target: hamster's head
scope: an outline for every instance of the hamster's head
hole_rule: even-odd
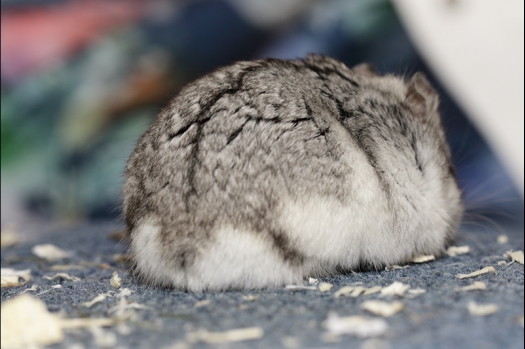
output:
[[[379,76],[371,66],[364,64],[353,68],[356,75],[361,76],[366,91],[361,97],[361,104],[371,106],[366,102],[373,99],[375,103],[367,111],[380,121],[383,135],[376,136],[376,139],[388,139],[388,142],[395,143],[384,147],[383,160],[390,169],[405,171],[411,183],[402,186],[412,188],[411,192],[417,192],[429,216],[437,229],[445,233],[448,241],[458,228],[464,212],[461,192],[457,180],[449,146],[446,139],[438,108],[439,100],[438,94],[431,85],[423,73],[417,73],[406,79],[391,75]]]

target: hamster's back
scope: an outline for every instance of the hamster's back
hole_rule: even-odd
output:
[[[440,253],[447,238],[455,229],[461,214],[460,195],[452,172],[449,152],[437,113],[437,96],[423,76],[416,74],[408,83],[394,76],[378,77],[366,64],[351,69],[328,57],[311,56],[306,59],[289,61],[271,60],[238,63],[219,70],[189,85],[162,112],[140,140],[127,165],[124,192],[124,208],[131,239],[130,252],[138,276],[147,282],[193,290],[267,287],[300,282],[306,277],[328,275],[340,270],[363,266],[376,267],[407,261],[416,253]]]

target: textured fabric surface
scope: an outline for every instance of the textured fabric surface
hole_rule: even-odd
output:
[[[331,291],[278,289],[257,291],[209,293],[195,294],[171,290],[154,288],[136,283],[121,264],[115,260],[115,255],[124,252],[126,246],[108,237],[111,233],[123,227],[113,224],[100,224],[56,230],[3,250],[1,260],[2,268],[31,269],[32,280],[26,286],[2,288],[2,302],[15,297],[35,284],[40,288],[32,293],[45,302],[50,312],[62,314],[65,318],[92,317],[110,317],[113,313],[110,309],[118,304],[117,297],[109,297],[88,309],[80,304],[114,289],[110,284],[111,275],[116,270],[122,279],[122,288],[128,288],[133,292],[125,299],[148,307],[134,310],[136,318],[124,322],[127,327],[117,326],[103,328],[104,333],[116,333],[116,344],[111,347],[130,348],[282,348],[523,348],[524,266],[504,257],[506,251],[523,250],[523,229],[504,229],[509,242],[499,244],[496,239],[502,232],[484,229],[461,231],[453,246],[470,245],[470,253],[454,257],[444,256],[432,262],[411,265],[406,268],[391,271],[363,272],[322,280],[334,284]],[[340,316],[363,315],[375,318],[379,317],[361,310],[361,303],[371,299],[379,299],[389,302],[396,300],[404,302],[404,310],[386,319],[389,327],[385,334],[376,338],[359,338],[352,335],[327,336],[324,323],[330,311]],[[255,326],[262,328],[265,334],[262,338],[238,343],[210,344],[199,342],[190,343],[188,334],[201,329],[214,332]],[[427,290],[416,298],[383,296],[379,293],[352,298],[344,296],[337,298],[333,294],[344,285],[358,285],[366,287],[391,285],[395,280],[410,285],[411,289],[420,288]],[[67,331],[64,341],[52,348],[68,348],[75,344],[77,348],[94,348],[102,346],[90,330]],[[56,262],[48,262],[38,258],[30,251],[33,246],[42,243],[51,243],[73,253],[71,258]],[[472,301],[481,304],[495,303],[500,309],[495,314],[479,317],[470,314],[466,307]],[[469,273],[493,265],[497,272],[460,280],[456,275]],[[456,288],[474,283],[482,280],[488,289],[457,293]],[[43,276],[51,276],[62,271],[82,279],[77,282],[62,279],[48,280]],[[84,269],[54,270],[50,267],[56,264],[83,265]],[[246,295],[253,295],[254,300],[245,299]],[[63,288],[50,288],[60,283]]]

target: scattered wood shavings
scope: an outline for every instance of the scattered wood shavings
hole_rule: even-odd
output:
[[[197,308],[209,305],[211,302],[211,300],[207,299],[206,300],[202,300],[195,303],[195,308]]]
[[[395,314],[400,311],[404,308],[404,302],[397,301],[390,303],[385,302],[377,300],[369,300],[362,303],[361,308],[370,312],[377,315],[384,317],[389,317]]]
[[[341,296],[345,296],[355,298],[362,294],[367,295],[375,293],[380,292],[382,288],[381,286],[374,286],[370,288],[368,288],[361,286],[344,286],[334,293],[334,297],[338,298]]]
[[[499,309],[499,307],[495,304],[487,304],[479,305],[474,302],[469,302],[468,306],[468,310],[471,315],[476,316],[484,316],[496,313]]]
[[[286,284],[285,289],[292,290],[315,290],[318,289],[314,286],[295,285],[287,285]]]
[[[524,255],[523,251],[519,250],[520,251],[509,251],[504,254],[504,257],[509,258],[514,262],[514,261],[520,263],[520,264],[524,264]]]
[[[494,267],[493,266],[489,266],[477,271],[467,274],[457,274],[456,277],[460,279],[474,277],[484,274],[492,272],[497,275],[498,274]]]
[[[381,289],[381,294],[383,295],[396,296],[403,296],[403,295],[410,287],[410,285],[407,285],[400,282],[395,282],[390,285]]]
[[[450,246],[445,252],[448,256],[453,257],[458,255],[465,254],[470,252],[470,247],[468,246]]]
[[[34,292],[38,291],[39,286],[35,285],[32,285],[31,288],[27,288],[21,293],[24,294],[28,292]]]
[[[392,266],[387,266],[385,267],[385,271],[391,271],[401,269],[407,268],[410,266],[406,265],[404,266],[394,265],[390,265]]]
[[[102,330],[102,328],[98,327],[90,327],[89,329],[93,336],[95,343],[98,347],[107,348],[114,347],[117,343],[117,337],[115,333],[107,331]]]
[[[408,296],[408,298],[414,299],[422,294],[426,293],[426,290],[421,288],[416,288],[418,289],[411,289],[407,290]]]
[[[58,273],[52,276],[43,276],[44,279],[50,280],[54,280],[60,278],[64,278],[62,279],[69,280],[75,282],[77,282],[81,280],[80,278],[73,276],[68,275],[70,274],[64,273]]]
[[[50,244],[43,244],[39,245],[36,245],[31,249],[32,253],[41,258],[45,259],[49,261],[56,261],[67,258],[71,257],[72,253],[65,251],[54,245]]]
[[[41,292],[35,295],[37,296],[47,293],[53,290],[54,289],[61,289],[62,287],[62,285],[58,284],[56,285],[50,286],[52,287],[48,289]]]
[[[31,269],[21,270],[16,270],[9,268],[0,268],[0,285],[3,289],[3,287],[11,287],[22,286],[28,283],[31,279]],[[20,281],[21,278],[24,281]]]
[[[433,255],[418,255],[414,257],[413,257],[411,261],[413,263],[423,263],[435,260],[435,256]]]
[[[334,313],[329,313],[328,316],[323,325],[331,334],[352,334],[359,337],[375,337],[384,334],[388,328],[388,324],[384,319],[378,318],[372,318],[361,316],[340,317]]]
[[[98,267],[102,269],[110,269],[112,268],[109,264],[105,263],[99,263],[83,261],[80,261],[79,263],[84,266],[93,266]]]
[[[247,301],[251,301],[249,302],[257,300],[259,297],[260,296],[250,295],[245,295],[247,296],[243,296],[243,299]]]
[[[248,328],[236,329],[223,332],[209,332],[205,330],[200,330],[195,332],[191,332],[187,334],[187,340],[193,343],[201,341],[212,344],[219,344],[224,343],[239,342],[249,340],[259,339],[264,336],[264,332],[262,328],[258,327],[252,327]]]
[[[309,284],[312,285],[317,285],[319,282],[319,280],[315,278],[311,278],[311,276],[308,281]]]
[[[110,293],[103,293],[101,294],[100,294],[90,301],[87,301],[80,304],[82,306],[88,308],[92,307],[95,304],[101,302],[107,298],[107,297],[111,297],[113,295]]]
[[[320,292],[328,292],[333,286],[332,284],[324,282],[321,282],[318,286]]]
[[[50,270],[58,271],[56,270],[81,270],[85,269],[85,267],[81,265],[77,265],[69,264],[65,265],[59,264],[57,264],[52,266],[51,265]]]
[[[508,236],[506,235],[499,235],[497,238],[497,243],[500,244],[506,244],[508,241]]]
[[[114,231],[109,234],[109,238],[114,240],[121,241],[128,241],[129,239],[129,234],[124,230],[118,230]]]
[[[119,304],[119,305],[113,307],[108,310],[109,313],[117,312],[121,312],[125,310],[132,309],[136,309],[151,310],[152,308],[148,306],[142,304],[131,302],[133,303],[127,303],[123,298]]]
[[[20,348],[39,347],[61,342],[64,337],[60,323],[60,319],[48,311],[44,303],[40,300],[27,294],[9,300],[2,304],[1,311],[1,348]]]
[[[126,288],[122,288],[117,295],[118,299],[119,298],[125,297],[131,295],[132,291],[130,289]]]
[[[486,284],[480,281],[477,281],[473,283],[473,284],[461,287],[456,288],[455,291],[458,292],[463,292],[477,290],[485,290],[487,289]]]
[[[117,262],[121,264],[126,264],[132,261],[129,255],[123,254],[115,254],[113,257],[113,259]]]
[[[14,230],[7,228],[0,233],[0,248],[5,248],[10,247],[20,242],[20,237]]]
[[[345,286],[340,289],[334,293],[334,297],[338,298],[341,296],[345,296],[355,298],[367,290],[365,287],[361,286]]]
[[[507,265],[507,262],[505,261],[498,261],[497,265],[499,266],[503,266]]]
[[[118,276],[118,272],[116,271],[114,271],[110,280],[110,285],[115,288],[119,289],[121,286],[121,281],[122,281],[120,277]]]
[[[300,343],[299,339],[297,337],[293,337],[289,336],[281,339],[281,343],[285,348],[294,349],[299,347]]]
[[[367,288],[363,293],[363,295],[367,295],[377,293],[381,291],[382,289],[382,287],[377,285],[370,288]]]
[[[334,293],[335,298],[339,298],[340,296],[345,295],[353,291],[354,289],[354,287],[352,286],[344,286]]]

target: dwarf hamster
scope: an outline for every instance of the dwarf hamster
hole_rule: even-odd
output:
[[[439,254],[456,229],[463,214],[461,198],[438,110],[438,95],[421,72],[407,78],[390,75],[379,76],[369,64],[349,68],[331,57],[310,55],[305,59],[291,60],[269,59],[241,62],[220,69],[188,85],[172,100],[138,141],[125,169],[124,213],[130,239],[129,252],[137,277],[150,284],[193,291],[265,288],[300,283],[306,278],[326,276],[358,268],[380,268],[409,261],[417,254]]]

